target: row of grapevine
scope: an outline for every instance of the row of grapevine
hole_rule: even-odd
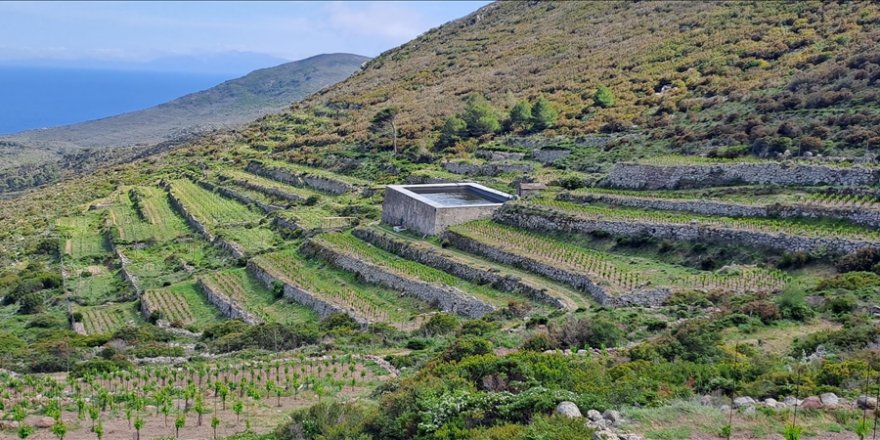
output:
[[[144,293],[143,298],[150,306],[154,310],[161,311],[165,318],[170,322],[189,323],[193,321],[194,317],[189,305],[184,297],[173,292],[168,289],[160,289],[156,290],[151,290]]]
[[[187,179],[179,179],[170,182],[170,191],[186,208],[189,213],[196,218],[204,225],[209,227],[223,225],[239,225],[257,223],[263,216],[251,210],[246,206],[232,200],[227,199],[215,193],[210,191]]]
[[[451,227],[451,231],[469,239],[513,255],[534,260],[568,272],[588,275],[592,281],[610,292],[622,293],[646,287],[666,287],[674,291],[697,290],[720,292],[771,292],[781,290],[788,281],[788,277],[782,272],[747,266],[739,267],[723,272],[697,272],[684,268],[646,259],[620,256],[579,246],[537,233],[485,221],[477,221]]]

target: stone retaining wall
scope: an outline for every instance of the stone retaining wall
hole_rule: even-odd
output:
[[[565,308],[566,304],[558,298],[548,294],[545,289],[530,284],[512,275],[492,271],[471,266],[448,257],[425,246],[414,246],[403,240],[399,240],[387,234],[372,229],[362,228],[356,228],[351,232],[357,237],[387,251],[408,259],[427,265],[480,285],[488,284],[499,290],[523,295],[537,301],[549,304],[554,307]]]
[[[238,304],[231,298],[221,292],[214,291],[210,286],[201,279],[197,279],[197,286],[205,295],[207,300],[217,308],[223,316],[233,319],[239,319],[250,325],[255,325],[261,323],[261,319],[248,311],[242,306]]]
[[[323,191],[339,195],[349,192],[357,192],[359,188],[344,182],[320,176],[316,176],[303,173],[298,174],[286,169],[279,168],[268,166],[258,161],[250,161],[246,167],[246,171],[268,178],[296,186],[308,186]]]
[[[471,318],[479,318],[495,310],[495,307],[453,287],[428,283],[419,280],[415,280],[392,272],[384,268],[338,252],[309,239],[303,246],[303,251],[308,255],[319,257],[340,268],[356,274],[366,282],[382,285],[420,299],[444,311],[456,313]]]
[[[239,259],[245,258],[247,254],[243,248],[233,241],[214,235],[186,209],[184,205],[176,198],[171,190],[170,185],[165,182],[161,182],[160,185],[167,190],[172,207],[187,221],[188,225],[204,237],[206,241],[226,252],[234,258]]]
[[[452,246],[467,252],[483,256],[497,262],[510,265],[542,275],[559,282],[566,284],[591,295],[596,301],[605,306],[617,307],[626,306],[659,306],[668,298],[670,291],[664,288],[649,288],[636,290],[622,294],[610,294],[591,280],[587,275],[568,271],[538,261],[533,259],[509,253],[476,241],[448,230],[443,236]]]
[[[535,160],[544,164],[553,164],[561,160],[566,158],[571,155],[571,151],[564,149],[542,149],[534,151],[531,155],[531,159]]]
[[[445,162],[442,167],[447,171],[452,173],[473,176],[495,176],[499,174],[511,172],[529,172],[533,171],[534,166],[527,164],[497,164],[493,163],[487,164],[472,164],[464,162]]]
[[[318,296],[296,285],[284,281],[275,277],[252,260],[247,263],[247,270],[268,289],[272,290],[275,283],[280,283],[283,287],[282,295],[287,299],[303,305],[312,309],[319,317],[324,318],[333,314],[345,314],[349,316],[361,326],[367,326],[370,322],[366,318],[360,316],[352,310],[348,310],[323,300]]]
[[[278,210],[283,209],[282,207],[258,201],[225,187],[218,187],[217,193],[225,197],[239,202],[246,205],[255,206],[266,213],[271,213]]]
[[[732,217],[806,218],[830,218],[850,221],[854,223],[876,228],[880,226],[880,211],[848,207],[835,207],[797,203],[787,204],[750,205],[730,202],[699,200],[651,198],[647,197],[627,196],[608,194],[575,194],[564,192],[558,195],[556,199],[578,203],[590,203],[597,202],[646,209],[682,211],[706,215],[714,215]]]
[[[532,207],[506,205],[501,209],[495,212],[494,220],[502,223],[534,230],[588,233],[599,231],[618,236],[631,236],[646,235],[662,239],[700,241],[711,241],[740,244],[760,248],[781,250],[787,252],[805,252],[819,257],[844,255],[863,249],[880,247],[880,243],[839,237],[813,237],[737,229],[720,226],[710,226],[697,223],[653,223],[648,219],[638,222],[620,220],[596,219],[586,219],[559,212]]]
[[[525,157],[525,153],[488,150],[480,149],[475,152],[475,156],[488,160],[493,161],[521,160]]]
[[[235,180],[236,184],[255,191],[282,199],[297,203],[305,201],[305,199],[299,195],[260,185],[244,180]]]
[[[604,187],[636,189],[679,189],[748,184],[755,185],[809,186],[816,185],[847,186],[868,186],[877,184],[880,179],[880,169],[872,169],[859,166],[841,167],[795,164],[780,162],[754,163],[666,166],[635,164],[618,164],[601,183]]]
[[[121,250],[117,246],[113,245],[113,249],[117,257],[120,261],[120,271],[122,278],[133,290],[137,298],[141,298],[143,291],[138,280],[137,276],[130,272],[128,268],[131,262],[129,258],[123,254]]]

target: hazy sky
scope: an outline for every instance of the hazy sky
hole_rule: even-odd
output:
[[[374,56],[445,22],[465,15],[488,3],[484,1],[463,2],[137,2],[0,2],[0,61],[27,59],[76,60],[90,59],[127,62],[139,62],[161,57],[233,51],[262,53],[289,60],[301,59],[318,53],[345,52]]]

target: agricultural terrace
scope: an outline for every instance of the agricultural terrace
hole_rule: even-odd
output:
[[[57,218],[56,228],[61,238],[61,247],[63,254],[75,259],[105,255],[109,253],[109,244],[101,232],[100,219],[97,213],[91,213],[80,216]]]
[[[158,288],[172,284],[191,278],[192,274],[201,272],[217,270],[228,266],[230,262],[229,258],[220,250],[199,239],[167,242],[144,248],[140,247],[127,247],[123,252],[131,261],[127,269],[138,278],[141,285],[144,289]]]
[[[242,227],[223,227],[215,230],[216,234],[221,237],[227,238],[241,246],[248,254],[254,254],[273,249],[283,242],[280,236],[274,231],[268,228],[256,226],[255,227],[246,226]]]
[[[124,283],[119,275],[119,271],[114,268],[110,268],[105,264],[88,264],[70,263],[65,265],[65,290],[71,294],[74,302],[83,305],[94,305],[101,304],[107,301],[117,299],[117,295],[124,289]]]
[[[235,169],[226,169],[220,173],[220,176],[230,180],[237,185],[259,191],[267,195],[278,197],[277,192],[288,196],[286,197],[282,196],[280,197],[288,200],[295,199],[307,200],[310,196],[319,198],[327,195],[321,192],[306,188],[289,185],[241,170]]]
[[[285,419],[290,410],[312,405],[327,397],[347,398],[365,396],[377,386],[392,377],[391,373],[371,360],[351,355],[333,355],[317,358],[281,353],[278,357],[260,361],[220,361],[208,364],[187,364],[181,367],[165,365],[160,366],[142,365],[136,369],[101,372],[85,371],[82,376],[52,375],[22,377],[0,372],[0,383],[3,387],[2,403],[17,420],[30,416],[49,416],[61,420],[66,428],[66,438],[80,439],[95,438],[94,427],[99,426],[106,439],[137,438],[140,433],[148,437],[203,439],[225,437],[249,430],[258,433],[270,431]],[[1,438],[13,438],[17,435],[11,430],[0,432]],[[49,431],[35,433],[35,438],[48,439]]]
[[[88,307],[74,307],[74,313],[81,315],[81,320],[88,335],[107,334],[112,333],[121,328],[128,326],[134,326],[143,322],[137,311],[137,306],[136,302],[129,302],[125,303],[109,303],[104,305]]]
[[[607,292],[620,294],[647,287],[665,287],[674,292],[683,291],[702,291],[724,293],[759,292],[774,292],[782,290],[790,278],[782,272],[749,266],[736,266],[713,272],[700,271],[644,258],[612,254],[583,247],[547,235],[498,224],[490,221],[476,221],[450,227],[449,231],[486,246],[520,257],[536,261],[571,273],[584,274]]]
[[[876,197],[869,194],[857,194],[835,193],[833,188],[820,188],[805,190],[785,189],[749,186],[741,187],[720,187],[704,189],[680,190],[623,190],[600,188],[583,188],[567,192],[569,195],[578,198],[601,197],[606,196],[644,199],[665,200],[711,201],[729,203],[734,203],[753,206],[766,206],[776,204],[793,204],[834,208],[844,208],[874,210],[880,210],[880,202]]]
[[[306,259],[293,248],[256,257],[251,262],[276,278],[299,288],[326,302],[350,311],[354,315],[375,322],[385,322],[398,328],[407,330],[419,327],[427,314],[433,310],[428,304],[410,297],[402,296],[398,292],[358,281],[354,275],[328,266],[319,261]]]
[[[357,187],[370,187],[372,183],[365,180],[350,176],[331,172],[316,168],[301,165],[285,161],[266,159],[261,159],[260,162],[269,167],[282,169],[300,176],[312,176],[345,183]]]
[[[171,240],[187,234],[189,230],[184,220],[174,212],[169,202],[167,193],[158,188],[148,187],[139,187],[127,188],[123,187],[113,195],[113,205],[107,209],[107,221],[112,227],[113,239],[118,243],[131,243],[152,241],[159,242]]]
[[[240,225],[257,223],[262,219],[262,215],[251,210],[246,206],[232,200],[227,199],[202,187],[188,179],[179,179],[170,182],[170,190],[173,196],[183,204],[188,212],[206,227]]]
[[[475,284],[429,266],[403,258],[374,246],[355,237],[348,232],[322,234],[312,239],[329,248],[339,253],[379,266],[388,271],[399,275],[405,278],[413,279],[428,283],[452,287],[471,295],[484,302],[502,308],[513,302],[525,302],[529,300],[523,296],[501,291],[490,287]],[[542,304],[534,304],[536,308],[543,309],[548,307]]]
[[[296,207],[296,208],[277,212],[276,215],[281,218],[293,223],[301,229],[306,231],[325,230],[330,230],[348,227],[351,223],[352,219],[348,217],[342,217],[323,207],[319,206],[312,206],[308,207]]]
[[[147,302],[149,310],[153,313],[157,311],[161,313],[159,317],[163,318],[174,326],[201,329],[208,325],[217,323],[222,318],[215,307],[209,303],[202,293],[197,288],[194,281],[188,281],[160,289],[150,290],[144,293],[142,300]]]
[[[729,228],[773,234],[784,234],[811,237],[838,237],[859,240],[880,241],[880,232],[867,228],[856,226],[847,222],[824,219],[799,219],[795,220],[766,218],[739,218],[681,213],[669,211],[644,210],[635,208],[595,206],[541,198],[512,202],[516,205],[529,206],[548,209],[574,216],[581,219],[592,220],[622,221],[632,223],[667,224],[696,224],[707,227]]]
[[[277,322],[286,324],[318,321],[318,317],[311,309],[283,298],[279,298],[248,273],[246,269],[240,268],[205,274],[197,278],[202,282],[206,284],[211,290],[224,294],[234,302],[265,322]]]

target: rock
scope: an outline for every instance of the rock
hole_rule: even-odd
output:
[[[618,437],[622,440],[645,440],[643,439],[645,438],[638,434],[628,433],[630,434],[618,434]]]
[[[804,402],[801,400],[790,396],[785,398],[783,403],[787,406],[790,407],[799,406]]]
[[[840,402],[839,398],[833,393],[822,393],[819,397],[821,402],[825,407],[834,408],[838,406]]]
[[[604,419],[601,413],[595,410],[592,409],[587,411],[587,417],[592,421],[597,422]]]
[[[597,430],[593,436],[593,440],[620,440],[617,434],[611,431],[605,430]]]
[[[54,425],[55,421],[52,417],[40,416],[31,416],[25,419],[25,423],[39,429],[46,429],[50,428]]]
[[[700,404],[703,406],[709,406],[709,407],[713,406],[713,397],[710,395],[703,395],[700,400]]]
[[[719,410],[723,412],[726,412],[730,410],[730,406],[725,404],[720,406]]]
[[[0,420],[0,430],[13,430],[18,429],[20,425],[18,421],[2,420]]]
[[[599,431],[604,430],[608,430],[609,428],[609,424],[606,420],[602,419],[603,420],[593,421],[588,421],[587,426],[592,429]]]
[[[856,399],[856,404],[859,409],[876,409],[878,402],[875,397],[861,396]]]
[[[604,412],[603,416],[605,420],[609,422],[613,426],[617,426],[622,422],[622,418],[619,412],[615,410],[611,410],[609,409]]]
[[[780,404],[779,402],[772,398],[768,398],[763,401],[764,405],[770,408],[778,408]]]
[[[744,408],[743,414],[748,415],[754,415],[756,412],[756,408],[753,406],[748,406]]]
[[[578,418],[583,417],[579,409],[575,403],[568,401],[563,401],[558,404],[554,411],[556,414],[564,416],[570,418]]]
[[[821,409],[823,406],[823,404],[819,397],[815,396],[810,396],[805,398],[799,406],[803,409]]]
[[[753,406],[756,404],[756,401],[752,398],[748,396],[742,396],[734,399],[733,402],[733,407],[736,409]]]

